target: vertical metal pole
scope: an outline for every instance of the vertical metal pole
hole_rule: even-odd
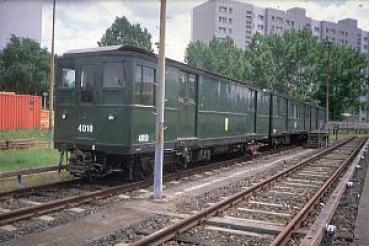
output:
[[[49,91],[50,89],[49,96],[49,148],[53,148],[54,129],[53,124],[53,117],[54,105],[53,101],[54,97],[54,89],[55,77],[54,56],[54,42],[55,22],[55,14],[56,0],[53,0],[53,7],[52,28],[51,49],[50,70],[50,78]]]
[[[329,42],[328,44],[328,62],[327,73],[326,90],[326,123],[330,122],[329,121],[329,95],[330,73],[331,54],[331,47]]]
[[[159,53],[158,76],[158,85],[156,88],[156,134],[155,155],[154,178],[154,198],[159,200],[162,196],[162,177],[163,171],[164,149],[164,118],[165,80],[165,43],[166,21],[166,0],[161,0],[160,21],[160,30]]]

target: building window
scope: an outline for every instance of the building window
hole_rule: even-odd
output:
[[[326,33],[329,33],[329,29],[327,27],[326,29]]]
[[[232,24],[232,18],[229,18],[229,24]]]
[[[107,63],[103,65],[103,87],[108,88],[114,88],[125,87],[125,75],[123,63]]]
[[[145,66],[140,65],[136,65],[135,78],[134,99],[134,103],[138,104],[149,105],[154,105],[154,95],[155,73],[155,69]]]
[[[277,32],[283,32],[283,27],[277,26],[279,27],[276,27]]]
[[[290,25],[290,20],[286,20],[286,24],[289,25]]]
[[[246,20],[252,20],[252,17],[250,16],[246,16]]]
[[[258,19],[260,20],[264,20],[264,16],[262,15],[258,15]]]
[[[246,26],[246,30],[251,30],[251,26]]]
[[[258,30],[264,30],[264,26],[262,25],[258,25],[257,29],[258,27]]]
[[[275,19],[275,17],[274,16],[271,17],[272,19],[273,22]]]
[[[320,30],[320,28],[318,27],[314,27],[314,31],[317,32],[321,31]]]
[[[250,10],[246,11],[247,16],[248,15],[252,15],[252,11],[248,11]]]
[[[232,14],[233,10],[230,6],[229,11],[229,13]]]
[[[246,31],[246,35],[247,34],[251,35],[251,31]]]
[[[335,30],[335,29],[331,29],[331,31],[334,35],[336,31]]]
[[[220,5],[219,10],[221,13],[226,13],[227,11],[227,7],[223,6],[221,6]]]
[[[311,27],[309,23],[308,24],[307,22],[306,27],[310,28]]]
[[[226,17],[219,17],[219,22],[222,23],[226,23],[227,20]]]
[[[283,23],[283,18],[281,17],[277,17],[277,22],[282,23]]]
[[[251,21],[250,21],[246,21],[246,25],[250,25],[251,27],[252,23]]]
[[[229,28],[229,34],[232,34],[232,30],[233,29]]]
[[[219,32],[225,34],[226,32],[226,28],[224,27],[219,27]]]

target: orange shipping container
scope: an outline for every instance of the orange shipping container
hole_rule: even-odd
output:
[[[36,129],[40,128],[41,106],[41,96],[21,95],[17,95],[13,93],[0,92],[0,130],[11,130],[32,129]]]

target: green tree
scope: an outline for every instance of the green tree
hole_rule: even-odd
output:
[[[119,18],[117,17],[111,26],[107,29],[105,33],[99,42],[97,42],[99,46],[118,45],[125,45],[132,46],[144,49],[148,51],[153,51],[151,41],[151,35],[146,28],[142,28],[139,24],[131,24],[125,16]]]
[[[234,43],[230,38],[224,40],[220,40],[215,38],[207,45],[199,41],[195,42],[189,44],[186,50],[185,58],[185,62],[191,65],[222,75],[224,75],[230,78],[243,81],[247,80],[247,76],[250,72],[251,67],[246,58],[245,52],[241,49],[237,48]]]
[[[357,109],[361,106],[358,97],[368,92],[365,88],[367,87],[368,79],[363,72],[368,66],[368,62],[365,57],[356,50],[342,46],[338,46],[327,44],[322,44],[320,52],[320,61],[318,65],[316,89],[313,92],[313,97],[322,102],[323,107],[326,105],[326,91],[327,81],[329,82],[330,100],[330,118],[338,120],[342,119],[342,113],[348,109]]]
[[[47,51],[47,49],[42,49],[38,43],[30,39],[17,37],[12,34],[10,41],[0,55],[0,90],[5,91],[10,91],[19,93],[34,94],[32,95],[40,94],[40,92],[47,89],[49,77],[49,63],[50,55]]]

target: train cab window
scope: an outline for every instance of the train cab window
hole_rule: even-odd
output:
[[[154,93],[155,73],[155,69],[145,66],[140,65],[136,65],[135,78],[134,100],[134,102],[138,104],[149,105],[154,105]]]
[[[81,68],[80,86],[81,88],[81,102],[93,102],[94,100],[93,92],[94,92],[95,69],[95,65],[83,65]]]
[[[62,78],[60,86],[60,88],[69,88],[71,89],[75,87],[75,70],[73,69],[63,69],[62,72]]]
[[[122,63],[107,63],[103,65],[103,87],[106,88],[121,88],[126,86],[125,81],[126,78],[124,68],[124,64]]]

